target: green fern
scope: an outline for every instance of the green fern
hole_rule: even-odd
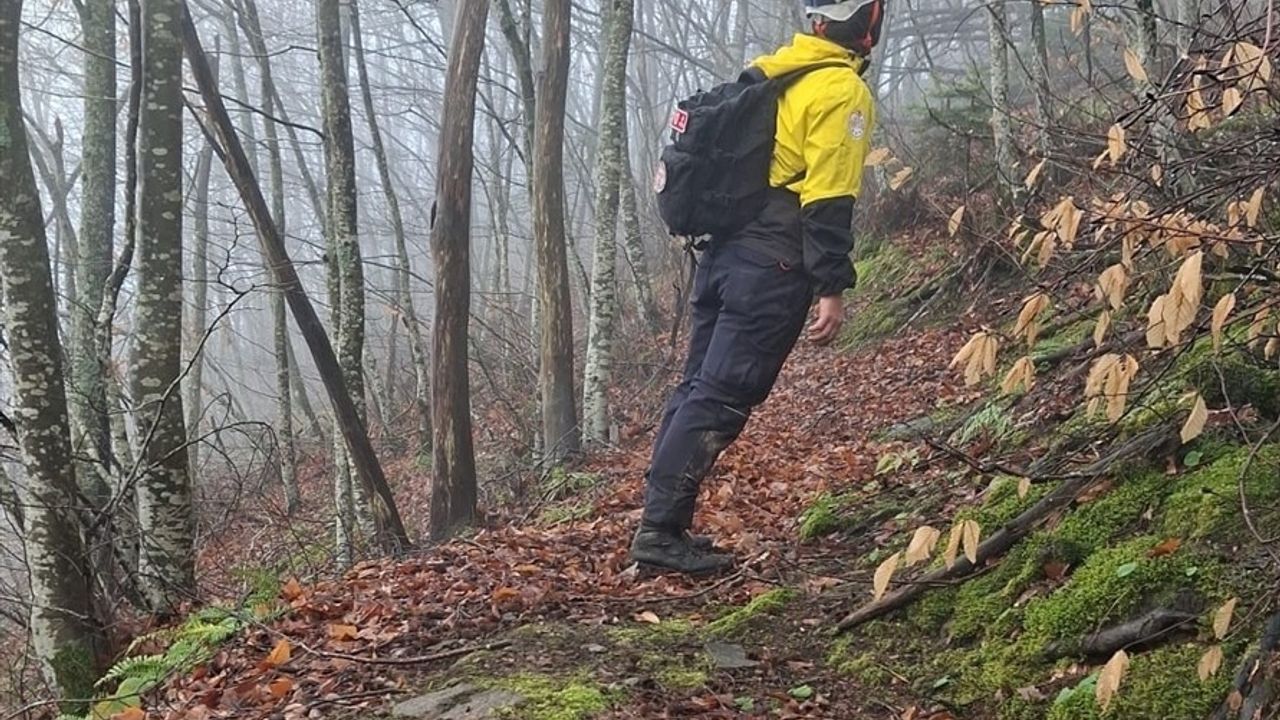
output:
[[[119,661],[109,669],[103,677],[97,681],[96,686],[101,687],[108,682],[123,680],[130,677],[139,678],[160,678],[167,674],[168,666],[167,655],[140,655],[125,658]]]

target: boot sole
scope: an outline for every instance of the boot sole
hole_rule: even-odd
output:
[[[681,575],[689,577],[703,578],[718,575],[732,570],[736,567],[732,565],[722,568],[711,569],[700,571],[686,571],[640,561],[636,561],[639,577],[646,579],[666,575]]]

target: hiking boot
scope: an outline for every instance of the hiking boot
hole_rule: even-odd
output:
[[[710,536],[694,534],[685,530],[685,537],[692,548],[704,552],[712,552],[716,550],[714,541]]]
[[[731,568],[735,562],[731,555],[703,550],[695,546],[686,533],[676,533],[660,528],[641,527],[635,536],[630,551],[631,559],[642,566],[667,570],[692,575],[712,574]]]

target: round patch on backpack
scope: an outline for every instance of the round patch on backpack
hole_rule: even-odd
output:
[[[653,191],[656,193],[663,193],[667,184],[667,170],[664,162],[659,161],[653,179]]]
[[[849,132],[852,137],[857,140],[861,140],[864,136],[866,131],[866,119],[864,114],[860,111],[854,111],[850,117],[848,123]]]

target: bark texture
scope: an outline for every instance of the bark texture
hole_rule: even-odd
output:
[[[74,389],[72,410],[80,436],[84,438],[88,456],[104,467],[112,453],[104,376],[105,370],[96,351],[96,324],[107,277],[111,270],[115,216],[117,83],[115,62],[116,46],[115,3],[111,0],[85,0],[81,10],[82,35],[85,48],[84,77],[84,134],[82,144],[82,166],[83,178],[80,233],[75,271],[77,301],[72,309],[71,378]]]
[[[74,466],[71,461],[71,443],[52,275],[41,207],[24,126],[18,64],[18,41],[22,2],[13,0],[0,5],[0,183],[6,190],[0,193],[0,271],[4,324],[14,385],[12,403],[25,477],[18,485],[19,500],[23,506],[23,535],[31,586],[31,644],[46,679],[66,698],[91,697],[101,649],[101,631],[92,618],[90,571],[76,510],[81,510]]]
[[[989,24],[990,68],[990,88],[992,107],[991,123],[994,143],[997,178],[1000,194],[1007,200],[1012,198],[1017,181],[1015,149],[1010,117],[1009,92],[1009,72],[1006,0],[994,0],[987,5]]]
[[[609,0],[609,18],[605,42],[599,138],[596,160],[596,222],[589,308],[588,342],[584,374],[583,408],[584,436],[589,442],[602,443],[608,440],[609,421],[607,396],[613,360],[613,337],[617,312],[616,243],[623,161],[626,115],[626,72],[633,22],[634,0]]]
[[[151,608],[162,613],[171,611],[195,589],[193,534],[194,530],[182,397],[178,387],[182,362],[182,165],[182,52],[179,21],[182,6],[180,0],[142,0],[143,76],[138,148],[139,176],[139,201],[137,247],[137,289],[132,387],[142,436],[141,476],[138,497],[142,541],[139,575]]]
[[[470,522],[475,514],[477,491],[471,422],[468,359],[468,327],[470,311],[470,234],[475,102],[479,65],[484,47],[488,0],[469,0],[458,10],[450,55],[441,132],[435,222],[430,240],[435,268],[435,322],[433,330],[433,474],[431,516],[431,537],[444,538],[456,527]]]
[[[566,0],[547,0],[543,14],[543,69],[539,78],[533,153],[533,214],[540,323],[540,358],[539,379],[543,425],[544,455],[549,462],[556,462],[578,450],[579,432],[574,390],[572,310],[567,257],[564,205],[563,153],[565,112],[570,54],[570,2]]]

